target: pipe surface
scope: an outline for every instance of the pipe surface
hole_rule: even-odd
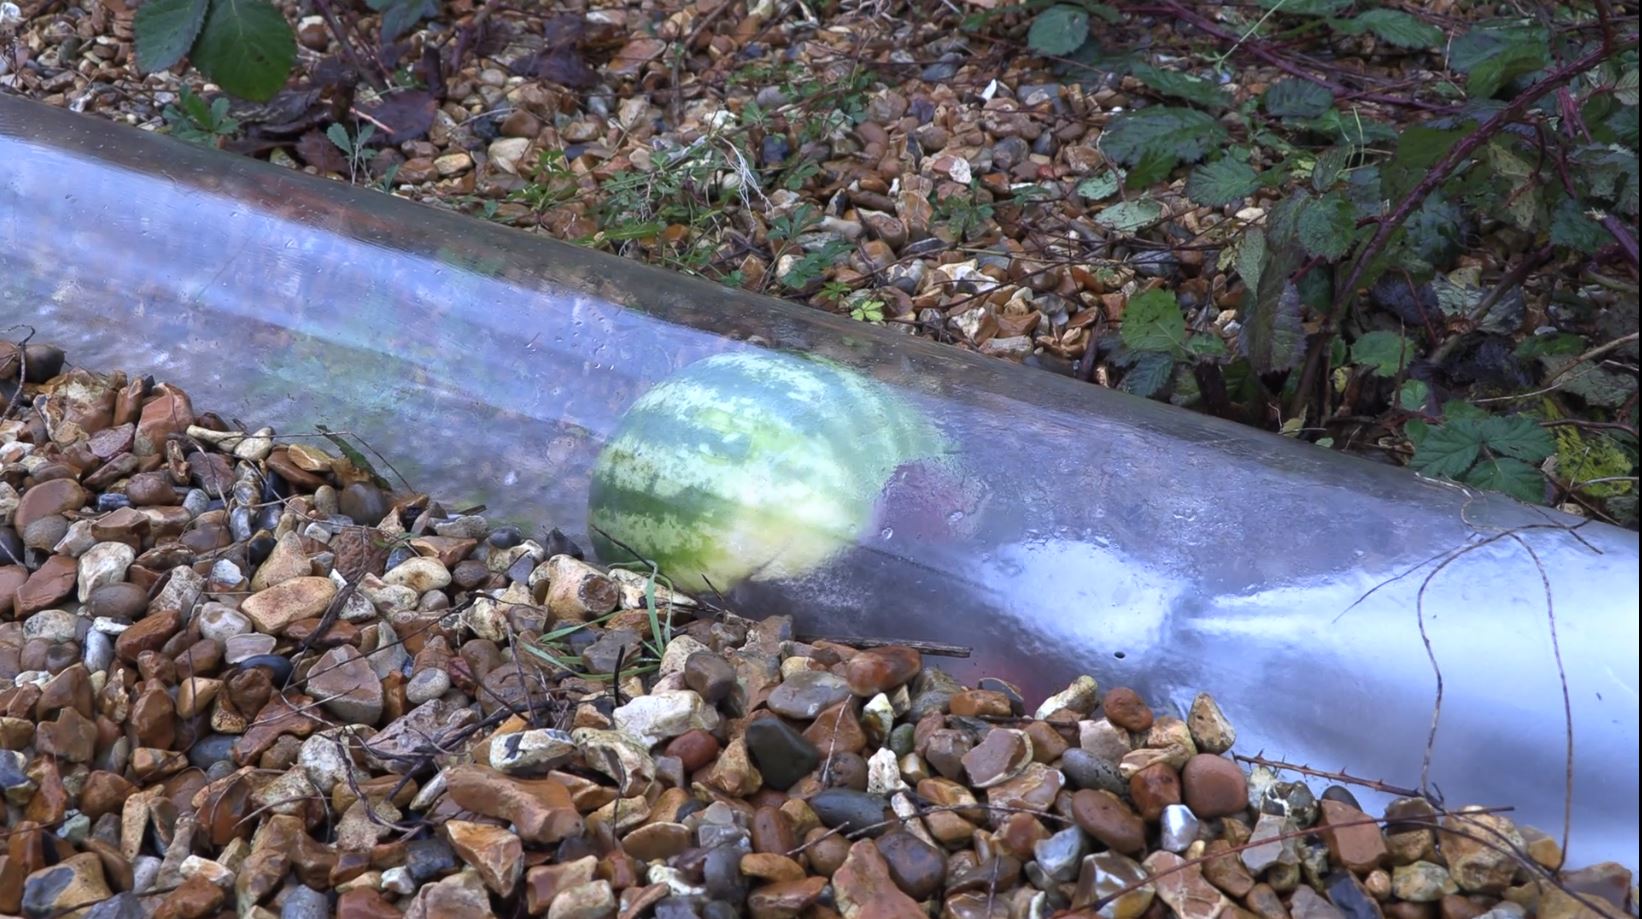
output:
[[[824,357],[862,371],[919,405],[955,445],[955,460],[985,504],[945,539],[911,539],[890,516],[813,574],[730,590],[728,599],[744,614],[794,613],[801,632],[933,640],[973,646],[970,660],[940,664],[962,678],[1003,673],[1032,694],[1052,693],[1083,672],[1183,714],[1198,691],[1211,691],[1239,731],[1236,750],[1416,787],[1432,723],[1435,683],[1417,609],[1426,576],[1452,559],[1423,589],[1423,624],[1445,688],[1429,777],[1450,804],[1515,805],[1514,820],[1560,835],[1564,807],[1565,717],[1545,592],[1553,598],[1575,734],[1571,861],[1638,863],[1638,541],[1635,533],[1518,504],[1278,436],[434,209],[28,102],[0,97],[0,327],[24,322],[82,366],[144,373],[185,386],[201,409],[301,436],[321,424],[358,434],[409,480],[454,507],[473,502],[585,537],[588,470],[628,406],[657,382],[709,355],[757,348]],[[1369,810],[1387,799],[1357,790]]]

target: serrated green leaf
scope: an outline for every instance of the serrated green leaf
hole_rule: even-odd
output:
[[[1123,311],[1120,335],[1125,346],[1136,351],[1168,351],[1183,344],[1185,336],[1185,322],[1174,293],[1161,289],[1152,289],[1129,299]]]
[[[1555,451],[1555,444],[1549,433],[1537,422],[1528,416],[1515,415],[1511,416],[1492,416],[1483,420],[1481,429],[1486,445],[1491,451],[1531,463],[1541,462]]]
[[[1544,356],[1571,356],[1581,354],[1586,348],[1584,338],[1570,333],[1530,335],[1514,349],[1514,355],[1523,360],[1532,360]]]
[[[1063,4],[1059,4],[1046,9],[1035,17],[1028,31],[1027,42],[1031,49],[1041,54],[1055,56],[1065,55],[1074,51],[1086,41],[1089,33],[1089,12],[1079,7]]]
[[[1397,333],[1386,331],[1373,331],[1362,336],[1353,343],[1351,353],[1353,362],[1369,367],[1376,375],[1390,377],[1406,369],[1414,356],[1413,345]]]
[[[1479,422],[1488,417],[1488,413],[1477,406],[1460,399],[1453,399],[1444,403],[1442,407],[1441,416],[1448,421],[1467,419]]]
[[[1528,503],[1543,503],[1545,479],[1539,470],[1519,460],[1508,458],[1485,458],[1462,477],[1463,482],[1477,487],[1501,492]]]
[[[198,36],[206,16],[208,0],[149,0],[136,11],[133,23],[137,60],[142,73],[152,73],[172,67],[186,55]]]
[[[1151,199],[1142,198],[1118,203],[1102,210],[1094,218],[1095,222],[1120,233],[1132,233],[1161,219],[1165,211],[1163,205]]]
[[[1294,267],[1291,257],[1275,256],[1262,269],[1257,294],[1241,318],[1240,347],[1257,373],[1267,373],[1291,369],[1298,364],[1304,350],[1305,334],[1301,319],[1302,307],[1299,290],[1287,277]]]
[[[1333,142],[1356,147],[1396,140],[1398,129],[1359,110],[1344,112],[1332,108],[1316,118],[1299,120],[1294,123],[1303,129],[1328,138]]]
[[[1512,26],[1503,28],[1489,25],[1474,28],[1457,38],[1450,47],[1450,67],[1467,75],[1467,90],[1472,99],[1488,99],[1516,78],[1550,66],[1549,42],[1544,30],[1536,26]]]
[[[1466,135],[1466,130],[1436,128],[1423,125],[1411,125],[1404,129],[1396,140],[1395,152],[1383,169],[1386,182],[1386,194],[1393,200],[1399,200],[1422,179],[1430,168],[1445,156],[1453,145]]]
[[[1586,254],[1595,254],[1612,239],[1603,226],[1586,214],[1578,201],[1564,197],[1553,212],[1550,230],[1550,239],[1553,244],[1567,247]]]
[[[256,101],[267,101],[286,83],[295,59],[295,37],[280,11],[265,0],[212,0],[192,56],[195,65],[207,76],[231,94]]]
[[[1099,144],[1108,157],[1121,164],[1134,165],[1148,152],[1159,152],[1184,162],[1195,162],[1224,142],[1227,136],[1225,128],[1211,115],[1194,109],[1159,106],[1126,113],[1115,118],[1100,135]]]
[[[1397,47],[1416,49],[1432,48],[1440,45],[1443,40],[1442,30],[1423,22],[1406,12],[1381,8],[1367,11],[1357,16],[1353,21],[1356,27],[1369,30],[1382,40]]]
[[[1187,179],[1186,193],[1191,199],[1203,205],[1218,207],[1241,201],[1260,187],[1259,175],[1247,164],[1229,157],[1222,158],[1195,168]]]
[[[1411,419],[1404,424],[1404,434],[1417,450],[1431,429],[1431,425],[1422,419]]]
[[[1356,212],[1350,201],[1338,192],[1333,192],[1319,198],[1300,214],[1297,231],[1300,244],[1308,254],[1330,261],[1337,261],[1349,251],[1356,229]]]
[[[1172,154],[1163,150],[1147,150],[1127,172],[1124,185],[1133,190],[1143,189],[1168,179],[1179,162]]]
[[[1312,171],[1311,182],[1313,189],[1319,192],[1327,192],[1337,182],[1349,159],[1351,152],[1348,148],[1337,146],[1324,151],[1317,159]]]
[[[1194,333],[1186,344],[1186,350],[1197,357],[1210,359],[1228,357],[1230,352],[1223,339],[1211,331]]]
[[[1433,476],[1457,479],[1470,469],[1480,455],[1483,439],[1479,419],[1459,418],[1430,428],[1418,444],[1411,462],[1412,467]]]
[[[1401,409],[1411,412],[1425,412],[1430,398],[1430,389],[1427,383],[1420,380],[1405,380],[1399,387],[1397,394],[1397,404]]]
[[[1162,391],[1172,377],[1174,368],[1174,358],[1166,352],[1149,351],[1140,355],[1133,365],[1125,373],[1119,385],[1122,390],[1141,397],[1150,398]]]
[[[1638,382],[1636,374],[1618,374],[1588,361],[1571,369],[1564,370],[1573,360],[1573,356],[1542,356],[1539,361],[1549,374],[1557,375],[1555,384],[1558,388],[1577,396],[1592,405],[1613,408],[1624,404],[1637,392]]]
[[[345,154],[352,154],[354,142],[349,136],[345,127],[339,123],[334,123],[326,129],[326,137]]]
[[[1107,170],[1081,181],[1076,188],[1076,193],[1087,201],[1097,201],[1109,197],[1117,191],[1119,186],[1119,179],[1115,172]]]
[[[1264,93],[1263,102],[1269,115],[1284,118],[1317,118],[1332,108],[1334,98],[1332,90],[1313,82],[1296,78],[1288,78],[1274,84]]]
[[[1131,68],[1131,74],[1149,88],[1159,93],[1177,98],[1205,107],[1218,110],[1229,106],[1232,100],[1227,92],[1212,82],[1179,72],[1162,69],[1140,62]]]
[[[1531,179],[1535,173],[1535,167],[1504,143],[1495,140],[1486,147],[1487,158],[1495,173],[1500,177],[1507,192],[1504,202],[1504,208],[1519,229],[1529,230],[1538,219],[1541,199],[1539,188]]]
[[[1320,16],[1332,16],[1349,7],[1352,0],[1258,0],[1259,5],[1265,9],[1295,15]]]
[[[1639,103],[1639,84],[1638,69],[1634,67],[1624,73],[1615,84],[1614,91],[1614,98],[1625,106],[1636,107]]]
[[[1263,229],[1256,227],[1246,230],[1238,244],[1236,265],[1238,274],[1242,279],[1247,290],[1251,293],[1259,288],[1262,267],[1266,256],[1266,235]]]

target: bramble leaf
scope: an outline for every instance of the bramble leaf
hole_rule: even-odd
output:
[[[1212,115],[1193,109],[1160,106],[1122,114],[1113,120],[1101,135],[1100,144],[1107,156],[1124,165],[1136,165],[1147,152],[1160,152],[1182,162],[1195,162],[1226,140],[1226,129]]]
[[[1044,55],[1059,56],[1070,54],[1087,40],[1089,32],[1089,12],[1079,7],[1059,3],[1036,15],[1028,31],[1027,42],[1032,50]]]
[[[1259,174],[1247,164],[1230,157],[1222,157],[1217,160],[1200,166],[1193,170],[1187,181],[1186,192],[1191,199],[1203,205],[1218,207],[1241,201],[1260,187]]]

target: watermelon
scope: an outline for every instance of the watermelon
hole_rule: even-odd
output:
[[[590,538],[601,561],[632,561],[635,552],[687,591],[729,590],[744,582],[794,578],[813,572],[870,531],[881,492],[899,468],[922,461],[936,461],[949,452],[944,436],[916,406],[891,387],[831,361],[769,351],[751,350],[714,356],[692,363],[648,390],[625,413],[593,465],[589,502]]]

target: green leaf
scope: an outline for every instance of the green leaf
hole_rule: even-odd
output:
[[[1482,488],[1502,492],[1527,503],[1543,503],[1545,481],[1539,470],[1519,460],[1508,458],[1485,458],[1461,478],[1464,482]]]
[[[1178,98],[1208,108],[1219,110],[1230,106],[1231,98],[1221,87],[1209,81],[1183,73],[1162,69],[1143,63],[1138,63],[1131,68],[1131,74],[1152,90],[1162,94]]]
[[[349,137],[345,127],[339,123],[334,123],[326,129],[326,135],[336,147],[346,154],[352,155],[354,143],[353,139]]]
[[[1120,233],[1132,233],[1161,219],[1165,211],[1164,206],[1158,202],[1147,198],[1121,202],[1106,208],[1094,216],[1095,222]]]
[[[1060,3],[1036,15],[1028,31],[1027,42],[1032,50],[1045,55],[1062,56],[1073,52],[1086,41],[1089,33],[1089,14],[1085,9]]]
[[[1186,192],[1191,199],[1203,205],[1218,207],[1241,201],[1260,187],[1259,175],[1247,164],[1229,157],[1222,158],[1200,166],[1193,170],[1187,181]]]
[[[1345,147],[1336,146],[1330,148],[1319,155],[1312,171],[1311,182],[1313,189],[1320,193],[1328,191],[1338,180],[1351,154],[1351,150]]]
[[[1508,416],[1490,416],[1482,421],[1481,429],[1486,445],[1491,451],[1531,463],[1539,463],[1555,452],[1555,444],[1550,434],[1532,418],[1522,415]]]
[[[1416,469],[1430,475],[1456,479],[1465,473],[1476,461],[1480,454],[1483,440],[1480,420],[1461,418],[1430,428],[1416,448],[1411,464]]]
[[[1153,289],[1131,298],[1124,308],[1120,336],[1125,346],[1135,351],[1168,351],[1183,344],[1185,333],[1185,323],[1174,293],[1161,289]]]
[[[1149,398],[1159,393],[1167,384],[1172,376],[1174,368],[1174,358],[1166,352],[1149,351],[1139,355],[1133,366],[1126,371],[1119,385],[1119,389],[1138,396]]]
[[[1204,331],[1192,335],[1186,344],[1186,351],[1199,358],[1206,358],[1211,359],[1229,357],[1229,351],[1224,340],[1212,331]]]
[[[1352,0],[1258,0],[1259,5],[1266,9],[1294,15],[1323,16],[1332,16],[1349,7]]]
[[[1293,263],[1288,259],[1277,257],[1262,268],[1257,296],[1242,318],[1240,346],[1257,373],[1268,373],[1291,369],[1298,364],[1304,350],[1305,334],[1301,319],[1302,307],[1299,290],[1288,278]]]
[[[1267,112],[1274,117],[1316,118],[1332,107],[1334,98],[1332,90],[1311,81],[1289,77],[1272,85],[1264,94],[1263,101]]]
[[[1413,345],[1397,333],[1386,331],[1372,331],[1357,339],[1352,345],[1351,356],[1354,362],[1368,367],[1379,376],[1392,377],[1407,368],[1414,354]]]
[[[1621,104],[1633,107],[1639,105],[1639,96],[1638,71],[1637,67],[1632,67],[1621,76],[1614,86],[1614,96]]]
[[[1487,146],[1486,151],[1489,163],[1498,177],[1502,179],[1507,195],[1503,203],[1505,209],[1519,229],[1528,230],[1538,221],[1541,198],[1538,183],[1533,180],[1536,170],[1535,166],[1504,143],[1496,140]]]
[[[1637,391],[1638,379],[1634,373],[1620,374],[1588,361],[1558,376],[1556,383],[1558,387],[1579,397],[1591,405],[1612,408],[1620,406],[1631,399]],[[1547,357],[1540,360],[1550,373],[1560,373],[1563,367],[1572,361],[1573,357]]]
[[[1550,65],[1548,36],[1542,27],[1516,25],[1505,27],[1486,25],[1471,29],[1453,42],[1449,52],[1449,63],[1454,70],[1467,75],[1467,91],[1473,99],[1488,99],[1516,78],[1542,69]]]
[[[1266,236],[1264,230],[1258,227],[1252,227],[1244,233],[1238,245],[1236,264],[1237,272],[1244,282],[1246,289],[1251,293],[1259,288],[1262,267],[1266,254]]]
[[[1405,128],[1397,138],[1395,152],[1382,171],[1387,180],[1387,193],[1393,199],[1399,199],[1415,186],[1431,167],[1444,157],[1448,152],[1468,132],[1460,129],[1443,129],[1420,125],[1413,125]]]
[[[256,101],[267,101],[285,84],[295,59],[295,39],[292,30],[279,10],[265,0],[213,0],[193,54],[193,62],[203,73],[231,94]]]
[[[1352,20],[1355,27],[1369,30],[1382,40],[1397,47],[1416,49],[1432,48],[1440,45],[1443,40],[1442,30],[1423,22],[1406,12],[1387,9],[1374,9],[1361,14]]]
[[[1564,197],[1553,212],[1550,229],[1550,239],[1553,244],[1568,247],[1586,254],[1595,254],[1612,239],[1603,226],[1586,214],[1578,201]]]
[[[1125,180],[1125,186],[1131,189],[1142,189],[1167,179],[1178,163],[1177,158],[1168,152],[1161,150],[1147,150],[1128,171]]]
[[[1301,212],[1297,228],[1300,244],[1308,254],[1330,261],[1338,261],[1348,252],[1356,229],[1356,212],[1350,201],[1339,192],[1332,192],[1318,199]]]
[[[391,42],[409,31],[415,24],[423,19],[433,19],[439,15],[438,0],[367,0],[367,5],[373,9],[382,13],[381,36],[383,42]]]
[[[1331,108],[1317,118],[1297,120],[1297,125],[1313,133],[1330,138],[1334,142],[1354,146],[1362,146],[1396,140],[1398,130],[1391,125],[1367,116],[1360,111],[1344,112]]]
[[[1126,165],[1135,165],[1148,152],[1160,152],[1184,162],[1195,162],[1224,142],[1228,136],[1225,129],[1212,115],[1193,109],[1159,106],[1126,113],[1114,118],[1101,135],[1099,145],[1110,159]]]
[[[1076,193],[1087,201],[1097,201],[1109,197],[1117,191],[1119,186],[1119,179],[1115,172],[1107,170],[1081,181],[1076,188]]]
[[[206,17],[208,0],[149,0],[136,11],[133,23],[137,60],[143,73],[152,73],[172,67],[186,55],[199,34]]]
[[[1430,396],[1430,389],[1427,383],[1420,380],[1405,380],[1400,386],[1397,393],[1397,404],[1401,409],[1411,412],[1425,412]]]
[[[1531,335],[1514,349],[1514,355],[1523,360],[1532,360],[1544,356],[1571,356],[1581,354],[1585,349],[1584,339],[1571,333],[1556,333],[1550,334]]]

